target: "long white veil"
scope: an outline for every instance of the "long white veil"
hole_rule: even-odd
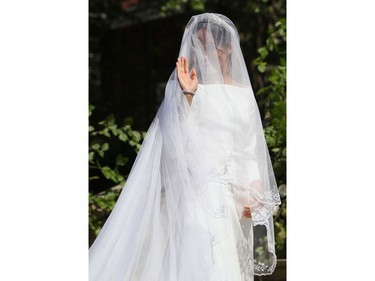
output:
[[[254,262],[254,273],[258,275],[271,274],[276,266],[272,212],[277,204],[281,203],[264,135],[260,116],[240,47],[238,33],[233,23],[227,17],[217,14],[205,13],[191,18],[184,32],[179,57],[186,57],[190,63],[190,69],[196,69],[199,86],[190,106],[177,81],[176,70],[172,73],[166,86],[164,99],[149,129],[126,183],[114,208],[89,251],[90,281],[126,280],[133,281],[184,281],[211,280],[214,266],[212,247],[229,228],[219,230],[215,221],[224,218],[222,189],[212,188],[211,181],[223,180],[232,186],[244,238],[238,248],[240,263],[244,271]],[[220,95],[220,104],[230,111],[235,124],[246,124],[247,129],[229,136],[234,149],[225,153],[219,152],[203,130],[201,118],[205,112],[209,112],[214,124],[225,124],[221,113],[222,107],[206,109],[208,105],[200,102],[198,95],[203,95],[208,89]],[[241,217],[240,210],[246,205],[251,207],[252,219]],[[233,89],[238,89],[243,100],[240,105],[233,100]],[[217,139],[220,143],[220,136],[226,134],[226,129],[220,128]],[[233,87],[230,94],[228,88]],[[229,133],[234,128],[228,128]]]

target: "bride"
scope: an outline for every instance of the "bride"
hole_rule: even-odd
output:
[[[272,212],[280,200],[257,105],[240,47],[239,36],[235,26],[228,18],[220,14],[204,13],[191,18],[185,29],[176,66],[166,86],[164,99],[149,129],[126,183],[114,208],[89,251],[90,281],[252,281],[255,275],[273,274],[276,262]]]

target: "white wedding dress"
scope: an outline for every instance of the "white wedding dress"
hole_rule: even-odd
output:
[[[186,99],[177,80],[177,72],[173,71],[167,83],[163,101],[149,128],[125,185],[110,215],[89,251],[90,267],[90,281],[252,281],[255,275],[271,275],[276,266],[275,244],[272,213],[280,202],[277,186],[264,135],[262,122],[239,43],[239,35],[233,23],[223,15],[206,13],[192,17],[185,28],[179,56],[188,58],[190,65],[189,72],[195,69],[199,85],[191,104]],[[252,219],[241,216],[245,206],[250,206]],[[224,84],[224,77],[234,81],[232,85]],[[222,60],[224,51],[228,60]]]
[[[212,195],[216,192],[205,192],[197,198],[207,207],[205,211],[211,213],[211,226],[218,230],[216,237],[211,237],[214,268],[214,273],[209,281],[248,281],[253,280],[254,272],[254,267],[252,255],[253,248],[251,219],[242,216],[243,205],[234,191],[244,181],[249,182],[260,178],[256,162],[247,159],[246,151],[251,153],[251,147],[234,147],[235,138],[242,135],[250,129],[252,113],[255,105],[248,97],[249,89],[225,84],[199,85],[191,105],[191,113],[194,117],[204,140],[215,159],[217,172],[217,176],[212,178],[205,184],[211,191],[220,189],[224,192],[217,192],[217,196],[225,197],[213,199]],[[207,220],[202,220],[202,227],[206,227],[204,224]],[[205,198],[205,194],[210,194],[210,198]],[[234,114],[234,107],[239,111]],[[245,142],[250,146],[255,143]],[[242,121],[238,120],[235,116],[239,116]],[[246,180],[243,175],[247,176]]]

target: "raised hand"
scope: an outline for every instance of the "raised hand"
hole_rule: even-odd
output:
[[[195,92],[198,86],[198,82],[196,72],[197,71],[193,68],[191,73],[190,75],[189,70],[188,59],[186,58],[182,57],[177,59],[176,66],[177,75],[178,81],[182,90],[190,90],[194,92]]]

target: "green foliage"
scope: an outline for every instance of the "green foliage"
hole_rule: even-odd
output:
[[[258,49],[259,56],[254,61],[258,68],[262,66],[260,72],[264,73],[264,78],[266,81],[266,86],[258,91],[258,96],[264,96],[265,106],[265,122],[267,125],[265,132],[269,147],[273,153],[272,157],[275,164],[284,166],[284,170],[285,172],[286,160],[286,22],[285,18],[280,18],[274,24],[269,27],[268,33],[268,37],[266,41],[266,45]],[[265,70],[263,65],[269,65]],[[275,63],[268,63],[268,61],[277,62]]]
[[[270,25],[265,46],[258,48],[258,56],[254,61],[259,72],[262,73],[266,83],[257,93],[259,98],[263,103],[264,113],[264,128],[265,136],[272,160],[274,171],[277,179],[279,180],[282,203],[275,216],[275,232],[277,257],[286,258],[286,192],[282,194],[281,190],[285,188],[286,176],[286,58],[286,53],[285,49],[286,39],[286,23],[284,18],[277,20],[274,25]]]
[[[205,0],[170,0],[165,3],[165,4],[161,6],[160,11],[161,16],[165,16],[174,12],[177,12],[188,9],[195,11],[203,12],[205,9]]]
[[[90,139],[89,150],[89,165],[90,171],[94,171],[94,176],[89,177],[90,182],[99,182],[104,179],[112,183],[115,187],[96,193],[89,191],[89,238],[90,244],[93,242],[114,206],[125,182],[125,176],[121,173],[120,168],[125,166],[128,162],[129,158],[119,153],[116,154],[114,163],[111,163],[106,157],[112,146],[116,141],[122,143],[131,148],[137,154],[139,150],[146,132],[135,131],[131,127],[132,118],[125,119],[122,126],[117,125],[114,117],[112,114],[96,124],[89,124],[89,135]],[[89,116],[92,116],[95,106],[89,105]],[[100,173],[95,173],[95,171],[100,171]]]
[[[101,229],[109,215],[115,205],[121,191],[121,186],[117,186],[117,187],[106,190],[96,194],[89,193],[89,240],[90,246],[96,237],[99,233]]]
[[[285,183],[286,159],[286,69],[285,56],[286,30],[285,19],[281,19],[269,28],[269,35],[266,41],[266,45],[258,49],[259,56],[254,61],[266,82],[265,86],[257,92],[258,98],[262,101],[264,110],[265,137],[269,148],[276,175],[278,179],[282,179],[282,183]],[[273,59],[269,61],[276,61],[276,63],[269,63],[268,60],[271,55]]]
[[[123,184],[124,178],[119,172],[119,167],[124,166],[129,159],[121,154],[117,155],[114,167],[110,167],[101,163],[101,160],[105,158],[105,154],[109,149],[109,140],[116,139],[129,145],[133,148],[136,153],[139,151],[145,132],[134,131],[131,127],[131,118],[126,119],[123,126],[118,126],[116,123],[115,118],[112,113],[104,120],[97,123],[96,128],[90,124],[89,129],[90,142],[89,149],[89,157],[90,167],[100,169],[102,176],[116,184]],[[89,116],[91,116],[95,106],[90,106],[89,111]]]

